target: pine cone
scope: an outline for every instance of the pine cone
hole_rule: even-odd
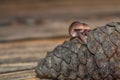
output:
[[[90,32],[87,37],[87,41],[88,41],[86,45],[85,44],[81,44],[78,38],[73,39],[69,41],[65,41],[62,45],[57,46],[53,51],[49,52],[45,58],[39,62],[37,67],[36,68],[37,75],[41,78],[51,79],[66,80],[109,80],[120,79],[120,22],[113,22],[101,27],[96,28],[91,31]]]

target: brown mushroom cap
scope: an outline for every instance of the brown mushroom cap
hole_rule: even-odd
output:
[[[83,30],[81,29],[86,30],[84,29],[89,30],[90,30],[90,29],[89,25],[88,25],[84,23],[82,23],[78,21],[75,21],[70,25],[69,30],[69,35],[72,36],[72,35],[75,31],[75,30],[79,29],[77,30]]]

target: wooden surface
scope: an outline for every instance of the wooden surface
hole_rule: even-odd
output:
[[[30,2],[28,5],[28,0],[20,0],[20,3],[15,0],[13,0],[9,2],[9,0],[5,0],[1,2],[0,3],[0,12],[1,10],[0,17],[0,80],[41,80],[38,78],[36,78],[36,74],[34,70],[36,66],[38,61],[45,57],[47,53],[48,52],[54,49],[56,46],[69,39],[68,32],[68,28],[71,23],[75,20],[79,20],[87,23],[93,28],[97,27],[98,25],[101,26],[107,23],[114,21],[120,21],[120,9],[119,11],[120,5],[119,7],[120,2],[119,0],[113,1],[115,0],[110,0],[100,1],[92,0],[92,3],[81,0],[77,0],[72,2],[65,0],[65,2],[61,1],[56,2],[58,1],[52,0],[50,3],[49,1],[46,3],[47,0],[42,0],[42,2],[36,2],[40,0],[30,0]],[[82,3],[80,2],[78,3],[77,1],[82,1]],[[25,3],[26,5],[22,4]]]
[[[66,38],[62,38],[58,39],[54,39],[44,40],[40,40],[22,41],[10,42],[4,43],[0,43],[0,50],[1,48],[0,57],[0,80],[18,80],[22,79],[31,80],[37,80],[39,79],[35,78],[35,74],[34,69],[37,64],[37,63],[40,59],[44,58],[47,52],[48,51],[52,50],[55,46],[62,42]]]
[[[53,27],[47,27],[46,28],[44,24],[44,27],[40,26],[20,26],[20,25],[13,27],[15,26],[12,26],[0,27],[0,80],[40,80],[40,79],[36,77],[36,73],[35,73],[34,69],[36,66],[38,61],[45,57],[46,53],[54,49],[56,46],[69,39],[67,29],[68,27],[68,23],[70,22],[63,22],[63,25],[61,21],[61,23],[59,23],[54,22],[50,24],[50,23],[46,25],[47,26],[51,26]],[[103,25],[105,25],[101,23],[103,22],[98,22],[96,21],[94,25],[100,24]],[[92,23],[95,21],[89,21]],[[94,28],[94,26],[90,27],[93,28]],[[66,26],[67,24],[67,27],[65,27],[63,26]],[[52,26],[53,24],[54,26]],[[62,27],[60,27],[61,25]]]
[[[10,73],[3,74],[0,74],[0,80],[21,80],[19,79],[25,80],[23,79],[30,80],[39,80],[39,78],[36,78],[36,74],[34,70],[27,70],[23,71],[19,71]]]
[[[36,77],[36,73],[35,73],[34,69],[36,66],[38,61],[45,57],[46,53],[54,49],[56,46],[69,39],[67,30],[68,26],[68,23],[63,22],[63,25],[62,22],[58,24],[58,23],[53,22],[53,23],[46,25],[49,26],[49,25],[53,27],[32,26],[20,26],[20,25],[13,27],[15,26],[12,26],[0,27],[0,80],[40,80],[40,79]],[[98,22],[96,21],[94,25],[100,24],[103,25],[105,25],[101,23],[103,22]],[[92,23],[95,21],[89,21]],[[67,27],[65,27],[63,26],[67,25]],[[93,28],[94,28],[94,26],[90,27]],[[61,25],[62,27],[60,27]],[[52,26],[53,25],[55,26]]]

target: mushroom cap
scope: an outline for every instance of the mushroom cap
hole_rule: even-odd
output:
[[[73,37],[77,36],[76,30],[90,30],[90,29],[89,25],[88,25],[84,23],[82,23],[78,21],[75,21],[70,25],[69,30],[69,35]]]

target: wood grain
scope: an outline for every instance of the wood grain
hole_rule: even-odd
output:
[[[0,12],[1,10],[0,17],[0,80],[43,80],[36,77],[36,74],[34,70],[37,64],[37,62],[46,56],[47,52],[52,51],[56,46],[69,39],[68,32],[68,28],[71,23],[75,20],[79,20],[87,23],[92,27],[90,28],[94,28],[99,25],[100,26],[113,21],[119,21],[120,13],[119,7],[120,1],[116,0],[117,1],[111,0],[98,1],[94,0],[90,1],[77,0],[73,1],[74,0],[66,1],[68,0],[57,1],[53,0],[49,2],[48,0],[29,0],[29,4],[27,0],[18,0],[20,1],[13,0],[11,1],[7,0],[3,0],[5,1],[0,1]],[[21,17],[23,21],[23,23],[19,22],[19,17]],[[39,23],[35,24],[37,20]]]
[[[66,39],[67,41],[67,38],[53,38],[55,39],[51,39],[45,40],[47,39],[39,40],[34,40],[20,41],[10,42],[4,43],[0,43],[0,51],[1,49],[0,54],[0,74],[2,74],[14,72],[21,71],[30,70],[36,67],[38,61],[43,58],[45,57],[47,52],[52,50],[52,49],[59,44],[60,44]]]
[[[26,25],[16,25],[16,27],[10,27],[10,25],[5,27],[0,27],[0,42],[12,41],[21,40],[26,40],[39,39],[50,38],[54,37],[52,38],[57,37],[64,37],[68,36],[68,32],[67,31],[68,25],[67,25],[63,23],[56,23],[50,24],[52,23],[45,23],[48,25],[38,25],[40,26],[34,25],[30,25],[32,26]],[[51,27],[46,27],[49,25]]]
[[[27,80],[31,79],[36,80],[40,80],[36,78],[36,74],[34,70],[27,70],[25,71],[21,71],[10,73],[0,74],[0,80],[25,80],[23,79]]]

